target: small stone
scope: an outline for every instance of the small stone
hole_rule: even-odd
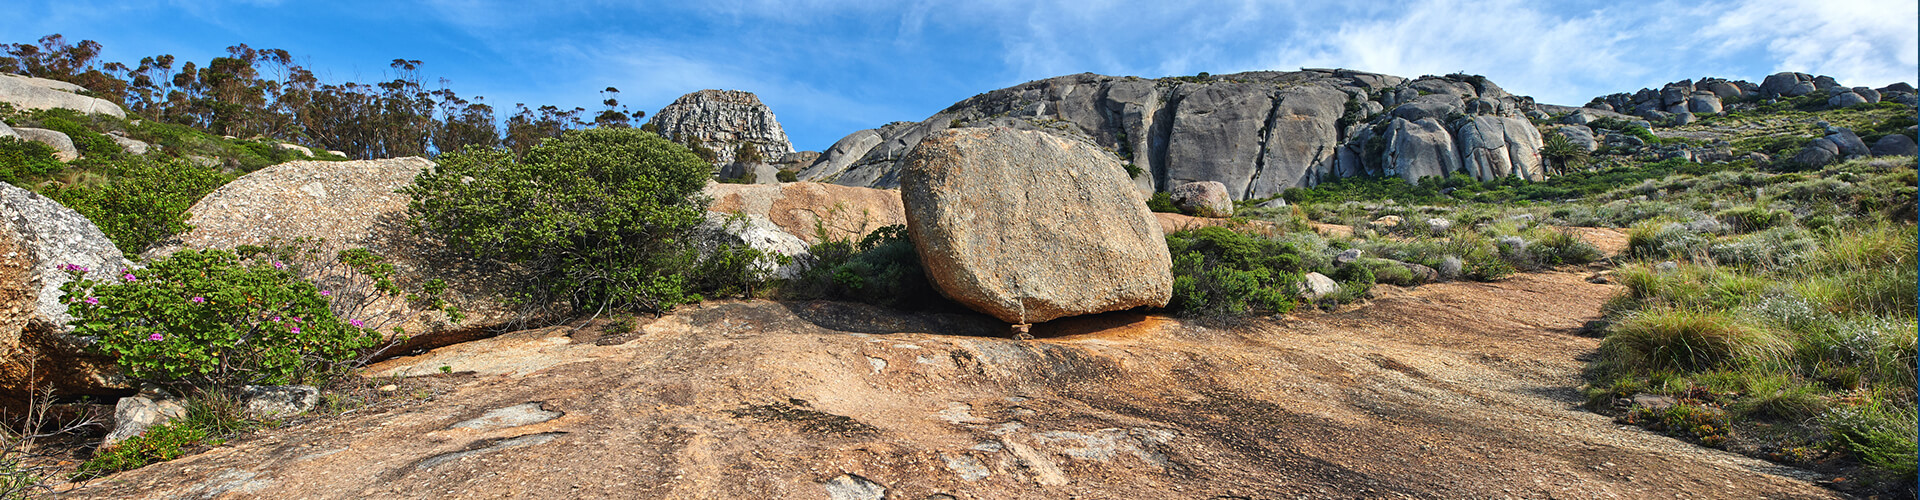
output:
[[[378,391],[383,392],[392,392],[397,390],[398,386],[394,384],[389,384],[378,387]]]

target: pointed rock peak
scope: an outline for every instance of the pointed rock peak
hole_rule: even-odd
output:
[[[654,115],[650,123],[663,136],[684,144],[711,151],[711,161],[718,165],[740,161],[739,154],[749,150],[759,153],[758,163],[773,162],[794,151],[786,135],[771,110],[752,92],[708,89],[683,95]]]

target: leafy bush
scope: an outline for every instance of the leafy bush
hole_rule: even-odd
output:
[[[1298,291],[1301,268],[1299,253],[1291,244],[1234,232],[1225,228],[1214,226],[1194,230],[1173,232],[1165,237],[1173,260],[1173,296],[1167,309],[1183,315],[1202,316],[1246,313],[1256,308],[1279,313],[1292,311]]]
[[[816,262],[783,287],[782,296],[794,300],[827,299],[842,299],[901,309],[916,309],[929,307],[943,300],[926,279],[916,251],[908,237],[904,226],[894,225],[882,227],[866,235],[858,242],[824,238],[809,249]]]
[[[1147,200],[1147,205],[1151,212],[1176,213],[1180,213],[1180,210],[1172,203],[1170,193],[1166,192],[1156,192]]]
[[[797,173],[791,170],[779,170],[776,176],[777,180],[783,183],[798,182]]]
[[[1527,249],[1542,263],[1551,266],[1584,264],[1601,259],[1604,255],[1598,248],[1582,239],[1572,229],[1556,229],[1541,227],[1532,232],[1533,239]]]
[[[12,137],[0,137],[0,182],[20,184],[33,179],[37,179],[60,171],[66,166],[55,157],[56,151],[51,147],[37,142],[24,140]]]
[[[1781,223],[1791,221],[1791,215],[1784,212],[1769,210],[1761,207],[1747,206],[1722,211],[1717,216],[1720,221],[1734,228],[1735,231],[1742,233],[1760,231],[1772,228]]]
[[[1821,421],[1834,438],[1835,447],[1852,453],[1865,463],[1887,476],[1886,480],[1910,483],[1916,472],[1916,418],[1920,416],[1910,409],[1903,410],[1882,405],[1869,404],[1860,406],[1837,408],[1822,416]]]
[[[282,263],[244,261],[234,253],[218,250],[184,250],[105,283],[83,278],[84,269],[67,266],[76,279],[62,286],[77,335],[99,338],[98,349],[114,358],[130,378],[168,386],[229,387],[251,384],[283,384],[309,380],[357,359],[361,350],[374,346],[382,336],[351,321],[336,317],[325,295],[311,283],[299,279]]]
[[[132,157],[120,160],[93,163],[92,169],[106,180],[95,183],[76,183],[49,187],[42,193],[92,220],[119,249],[131,255],[137,254],[156,241],[191,229],[186,223],[188,209],[202,197],[233,179],[217,169],[180,159]]]
[[[1604,362],[1625,369],[1639,371],[1677,370],[1686,371],[1700,371],[1741,363],[1759,363],[1777,358],[1786,351],[1786,345],[1763,329],[1757,328],[1730,314],[1714,312],[1700,312],[1674,308],[1659,308],[1638,312],[1617,325],[1602,343],[1601,351]]]
[[[659,313],[700,298],[690,290],[686,272],[697,264],[690,241],[692,230],[702,222],[706,199],[698,193],[710,175],[711,166],[684,147],[639,129],[573,130],[531,148],[522,159],[502,150],[470,148],[441,155],[437,166],[419,175],[414,184],[400,190],[413,198],[408,210],[414,230],[443,238],[450,249],[482,258],[525,266],[531,276],[529,299],[541,304],[562,301],[578,308],[626,308]]]
[[[1706,255],[1709,240],[1688,230],[1685,225],[1659,220],[1653,220],[1634,225],[1628,232],[1628,254],[1635,259],[1680,259]]]
[[[182,420],[151,427],[144,433],[121,442],[79,465],[75,474],[76,478],[94,477],[121,471],[136,469],[152,463],[168,461],[184,455],[188,449],[207,440],[207,432]]]

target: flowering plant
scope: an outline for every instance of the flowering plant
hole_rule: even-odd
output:
[[[286,270],[220,250],[183,250],[141,269],[107,280],[88,280],[82,267],[63,268],[76,278],[62,286],[76,335],[97,338],[99,350],[116,358],[129,377],[158,384],[202,387],[292,383],[306,380],[361,359],[361,352],[379,344],[383,335],[337,316],[315,285]]]

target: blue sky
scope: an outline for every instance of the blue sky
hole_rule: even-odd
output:
[[[1850,86],[1913,82],[1920,71],[1920,9],[1913,0],[1829,1],[1431,1],[1388,2],[1225,1],[1193,2],[1095,0],[965,1],[713,0],[650,2],[445,0],[429,1],[182,0],[178,1],[7,0],[10,15],[0,21],[0,42],[21,43],[52,33],[104,43],[106,60],[130,62],[163,52],[202,63],[234,44],[287,49],[328,82],[389,80],[388,60],[419,59],[430,87],[441,77],[464,96],[480,95],[501,110],[518,103],[598,108],[599,89],[618,86],[630,107],[651,113],[683,93],[710,87],[755,91],[774,111],[799,149],[821,150],[849,132],[898,120],[919,120],[967,96],[1036,79],[1081,72],[1150,77],[1310,67],[1342,67],[1407,76],[1463,72],[1485,75],[1511,92],[1558,104],[1579,105],[1598,95],[1705,76],[1753,80],[1784,70],[1833,75]]]

